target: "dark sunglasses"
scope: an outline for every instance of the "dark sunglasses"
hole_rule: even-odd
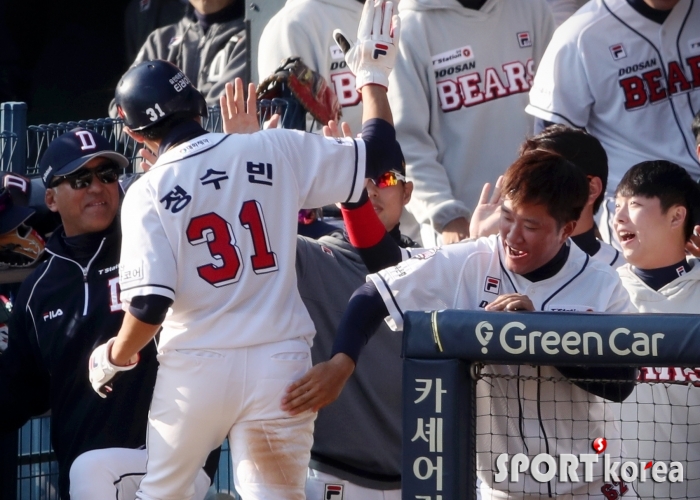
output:
[[[53,188],[66,181],[68,181],[72,189],[77,190],[83,189],[88,187],[92,184],[93,174],[102,184],[110,184],[117,181],[120,173],[120,168],[115,164],[108,164],[92,169],[82,168],[75,172],[68,175],[56,177],[50,186]]]
[[[371,180],[378,188],[382,188],[391,187],[398,185],[399,181],[406,182],[406,177],[399,173],[394,171],[389,171],[376,178]]]

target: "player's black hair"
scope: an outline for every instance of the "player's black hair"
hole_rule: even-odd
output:
[[[697,216],[700,205],[700,190],[686,170],[674,163],[664,160],[656,160],[638,163],[627,171],[618,185],[615,194],[623,197],[640,196],[648,198],[659,198],[662,212],[666,213],[671,207],[679,205],[685,207],[687,212],[684,228],[685,240],[688,241],[693,231],[694,222]]]
[[[604,200],[608,176],[608,160],[607,155],[599,140],[583,130],[559,124],[555,124],[546,128],[539,134],[526,140],[520,147],[519,154],[536,149],[541,149],[556,152],[583,170],[586,175],[600,178],[602,182],[602,190],[593,206],[594,213],[598,212],[600,206]]]
[[[700,146],[700,112],[698,112],[695,116],[693,121],[692,124],[692,132],[696,139],[696,144]]]
[[[587,201],[589,190],[587,177],[580,168],[557,153],[540,149],[536,149],[525,153],[515,160],[504,175],[503,186],[503,193],[515,204],[537,204],[545,206],[549,215],[555,219],[559,228],[568,222],[578,220]]]
[[[163,119],[157,123],[142,130],[139,133],[149,140],[160,140],[164,138],[170,130],[179,125],[188,121],[194,120],[200,116],[193,112],[187,111],[174,113],[173,114]]]

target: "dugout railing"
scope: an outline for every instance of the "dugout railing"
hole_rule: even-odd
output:
[[[69,130],[79,126],[98,132],[109,140],[117,151],[129,158],[130,164],[125,173],[132,173],[136,167],[138,146],[123,131],[123,120],[108,117],[37,125],[27,125],[27,104],[19,102],[0,103],[0,171],[10,171],[34,178],[38,176],[38,161],[52,140]],[[1,436],[0,444],[0,500],[58,500],[57,483],[57,465],[50,443],[50,418],[46,416],[32,419],[14,436]],[[227,440],[225,440],[213,488],[217,492],[236,496],[233,483],[232,468]],[[213,132],[220,132],[222,128],[220,107],[208,107],[208,116],[202,123],[206,129]],[[27,274],[0,271],[8,275],[5,280],[0,275],[0,283],[11,283]],[[12,469],[16,469],[16,476],[11,473]]]
[[[505,436],[487,436],[495,405],[484,400],[477,418],[477,384],[502,384],[496,379],[485,380],[486,367],[493,365],[529,366],[587,367],[594,375],[597,367],[689,367],[679,377],[658,368],[656,380],[635,383],[636,392],[644,384],[656,383],[663,387],[683,387],[690,391],[698,391],[698,373],[692,367],[700,365],[700,316],[645,314],[616,315],[587,313],[505,313],[448,310],[437,312],[406,312],[404,317],[403,440],[403,500],[444,500],[476,498],[477,453],[491,453],[490,445],[502,449],[508,438],[518,438],[523,430],[514,425]],[[700,465],[700,409],[692,400],[666,409],[675,412],[667,443],[655,428],[660,422],[639,421],[642,412],[629,416],[628,405],[642,403],[629,400],[638,393],[634,392],[622,405],[610,404],[616,412],[606,416],[609,425],[619,418],[621,460],[648,461],[646,475],[661,457],[630,456],[632,452],[639,454],[666,454],[670,445],[681,446],[691,472],[697,476]],[[590,498],[634,498],[634,491],[639,490],[644,498],[700,498],[699,482],[689,486],[689,476],[685,476],[685,482],[659,485],[652,481],[641,484],[641,465],[637,481],[612,486],[611,492],[591,491]],[[518,393],[507,394],[514,400],[504,407],[515,413],[526,403],[517,381]],[[598,437],[584,433],[567,437],[582,440],[589,453],[596,454],[592,440]],[[580,384],[607,383],[613,388],[620,381],[598,380],[594,376],[576,380]],[[482,476],[495,473],[498,467],[491,461],[491,470],[482,469]],[[564,376],[544,382],[571,384]],[[552,494],[542,485],[539,493],[544,499]],[[529,428],[530,438],[545,428]],[[556,436],[548,439],[553,455]],[[667,405],[668,401],[653,400],[651,405]],[[582,419],[575,413],[558,418]],[[524,482],[529,471],[519,474],[518,480]],[[537,393],[537,402],[545,402],[544,394]],[[642,452],[645,441],[654,445]],[[632,469],[630,465],[625,474],[631,478]]]

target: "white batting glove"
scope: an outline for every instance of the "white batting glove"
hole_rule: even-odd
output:
[[[89,360],[89,379],[93,388],[102,398],[106,398],[112,390],[111,380],[121,372],[131,370],[137,365],[140,357],[137,353],[136,361],[126,366],[118,366],[113,364],[110,360],[110,355],[111,349],[116,337],[112,337],[108,342],[97,347],[92,353]]]
[[[355,76],[357,91],[367,84],[376,84],[388,88],[388,77],[395,65],[400,29],[400,21],[398,15],[394,15],[394,3],[386,0],[366,0],[358,29],[357,42],[352,45],[347,36],[339,30],[334,31],[333,36],[337,44],[345,54],[346,63]]]

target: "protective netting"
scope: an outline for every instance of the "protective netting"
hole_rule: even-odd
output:
[[[559,497],[581,499],[700,499],[700,386],[696,370],[691,368],[643,368],[635,381],[588,378],[566,378],[554,367],[486,365],[473,370],[477,378],[476,458],[480,498],[507,498],[493,491],[508,492],[515,498]],[[603,399],[595,394],[603,395],[616,400]]]

